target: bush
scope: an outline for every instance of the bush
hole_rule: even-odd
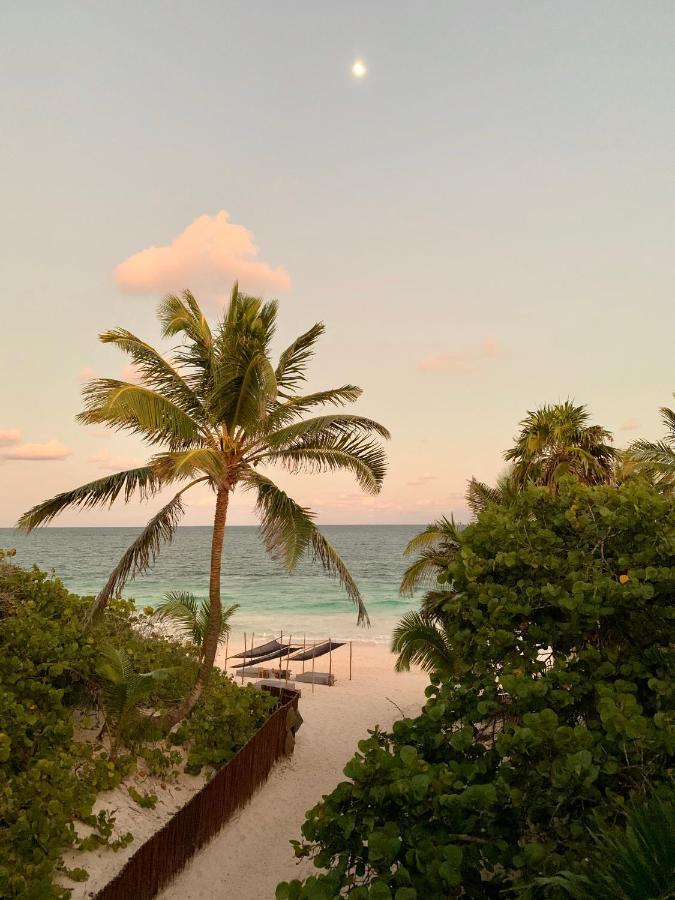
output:
[[[454,656],[451,675],[442,683],[432,680],[421,716],[397,722],[390,734],[374,730],[344,770],[347,779],[308,814],[296,855],[313,857],[322,874],[278,887],[277,898],[330,898],[348,890],[350,898],[430,899],[434,898],[561,897],[561,889],[545,879],[577,866],[589,849],[588,829],[621,825],[628,800],[670,785],[673,748],[673,601],[675,593],[675,504],[639,481],[620,488],[585,487],[565,478],[557,495],[541,488],[528,488],[507,506],[490,506],[462,533],[460,551],[449,565],[448,578],[453,594],[445,609]]]
[[[103,746],[74,740],[76,717],[97,704],[97,670],[103,646],[111,643],[126,654],[137,672],[170,667],[173,677],[155,685],[147,702],[161,711],[180,699],[191,686],[197,671],[196,650],[157,634],[130,601],[114,601],[100,624],[88,631],[83,628],[84,616],[92,600],[69,593],[60,581],[34,568],[29,572],[18,568],[0,556],[0,897],[44,900],[67,897],[70,893],[51,881],[65,848],[77,846],[87,850],[104,844],[114,849],[131,841],[131,835],[114,836],[114,815],[103,810],[95,817],[92,812],[97,793],[114,787],[135,769],[138,754],[145,758],[147,767],[163,778],[183,757],[165,744],[153,747],[142,746],[149,740],[156,741],[162,736],[156,721],[133,721],[121,736],[128,752],[113,760]],[[191,771],[207,765],[217,767],[245,743],[274,707],[275,699],[259,691],[243,690],[215,671],[202,705],[197,707],[184,725],[183,739]],[[76,819],[92,827],[92,833],[80,841],[73,826]],[[65,873],[80,881],[87,876],[80,867]],[[140,805],[150,806],[149,795],[141,795]]]

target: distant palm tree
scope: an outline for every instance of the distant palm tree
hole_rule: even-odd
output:
[[[612,439],[611,433],[601,426],[588,424],[590,416],[584,405],[575,406],[570,400],[560,404],[546,405],[535,411],[530,411],[525,419],[520,423],[522,427],[514,446],[504,454],[506,460],[513,463],[510,476],[515,486],[520,488],[531,482],[553,487],[563,475],[573,475],[584,483],[592,485],[611,482],[617,452],[609,443]]]
[[[177,630],[179,634],[193,643],[199,649],[201,657],[209,622],[210,606],[208,599],[199,600],[190,592],[167,592],[159,605],[155,608],[154,615],[161,621],[169,621]],[[224,643],[231,630],[231,626],[229,620],[240,605],[234,604],[221,611],[221,622],[218,639],[219,644]]]
[[[85,409],[77,418],[85,424],[101,424],[140,435],[152,446],[164,445],[144,466],[101,478],[39,504],[22,516],[17,525],[27,531],[48,522],[65,509],[109,505],[121,496],[127,501],[134,495],[146,500],[167,486],[182,484],[178,492],[150,521],[123,556],[91,607],[90,620],[122,589],[127,579],[147,570],[164,542],[171,539],[183,512],[183,494],[197,484],[207,484],[214,494],[215,508],[211,547],[208,624],[202,647],[202,660],[195,684],[168,721],[178,722],[191,711],[206,685],[215,657],[222,621],[220,595],[222,548],[230,496],[237,486],[256,492],[263,541],[269,552],[291,571],[306,552],[313,554],[328,572],[337,576],[358,608],[358,622],[369,621],[358,587],[339,554],[317,528],[311,511],[295,502],[259,469],[276,463],[293,472],[348,470],[366,492],[379,493],[386,468],[386,455],[377,437],[389,438],[386,428],[369,418],[330,411],[304,419],[305,414],[317,407],[349,404],[361,396],[361,389],[351,385],[305,394],[300,393],[315,345],[325,326],[316,324],[283,351],[275,367],[270,360],[270,345],[277,317],[277,304],[242,294],[235,284],[226,313],[213,332],[192,293],[167,296],[158,309],[164,337],[180,336],[181,344],[167,357],[124,328],[106,332],[100,338],[128,353],[140,376],[140,385],[112,379],[93,379],[85,389]]]
[[[510,473],[498,477],[497,484],[494,488],[472,477],[468,483],[465,498],[468,506],[472,513],[477,517],[490,503],[504,504],[514,497],[517,490]]]
[[[667,407],[662,407],[660,411],[663,423],[666,429],[666,434],[661,441],[653,442],[641,440],[635,442],[628,448],[628,456],[637,463],[638,472],[645,467],[657,487],[666,492],[672,492],[675,488],[675,411]]]
[[[417,557],[407,568],[403,574],[399,590],[403,596],[411,596],[420,586],[438,582],[437,578],[445,572],[452,557],[459,547],[459,529],[452,518],[443,517],[428,525],[425,529],[410,540],[403,551],[406,557],[416,553]]]

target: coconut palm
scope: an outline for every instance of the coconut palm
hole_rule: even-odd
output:
[[[663,423],[666,429],[666,434],[661,441],[652,442],[644,440],[635,441],[629,448],[628,455],[637,465],[637,471],[646,470],[657,487],[666,492],[672,492],[675,488],[675,411],[667,407],[662,407],[660,411]]]
[[[167,621],[171,623],[180,635],[190,641],[202,652],[209,621],[209,603],[208,599],[197,600],[193,593],[186,592],[167,592],[154,612],[154,616],[160,621]],[[234,613],[239,608],[239,604],[234,604],[221,611],[221,623],[218,638],[218,644],[224,643],[231,631],[230,619]]]
[[[516,438],[516,444],[504,454],[506,460],[513,464],[510,475],[515,487],[520,489],[530,482],[553,487],[564,474],[573,475],[586,484],[597,484],[611,481],[617,452],[609,443],[612,439],[612,434],[601,426],[588,424],[590,416],[584,405],[576,406],[570,400],[563,403],[543,406],[535,411],[530,411],[521,423],[521,432]]]
[[[452,518],[443,517],[428,525],[425,529],[410,540],[403,551],[406,557],[418,552],[417,557],[407,568],[403,574],[399,590],[402,595],[409,597],[421,586],[436,583],[438,576],[445,572],[452,557],[459,547],[459,529]]]
[[[316,415],[305,415],[323,407],[340,407],[359,398],[362,389],[350,384],[318,392],[302,393],[308,363],[325,326],[318,323],[297,338],[281,354],[275,367],[269,353],[277,317],[277,304],[242,294],[235,284],[225,314],[212,330],[193,295],[167,296],[158,309],[164,338],[179,337],[179,345],[166,357],[131,332],[120,328],[104,333],[100,338],[127,353],[139,374],[140,384],[104,378],[93,379],[84,389],[84,411],[77,417],[82,423],[108,426],[142,436],[151,447],[159,448],[146,465],[101,478],[35,506],[21,517],[17,526],[28,531],[45,524],[66,509],[108,505],[120,498],[153,498],[162,488],[180,486],[172,498],[156,513],[122,557],[90,609],[90,620],[103,610],[109,598],[119,594],[128,579],[148,569],[164,542],[171,540],[183,512],[184,494],[198,484],[209,486],[214,498],[209,587],[209,619],[202,647],[202,660],[195,684],[169,720],[177,722],[190,712],[206,685],[214,660],[222,622],[220,592],[223,541],[231,493],[238,487],[255,493],[262,537],[267,550],[291,571],[307,552],[339,579],[357,608],[360,624],[369,620],[355,580],[334,547],[316,527],[313,513],[293,500],[260,469],[277,464],[292,472],[348,470],[366,492],[378,493],[386,470],[386,456],[378,438],[389,438],[388,430],[370,418],[323,409]]]

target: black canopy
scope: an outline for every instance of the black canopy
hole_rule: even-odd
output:
[[[255,658],[264,656],[268,654],[279,650],[282,648],[282,644],[275,639],[271,641],[245,651],[233,655],[229,658]]]
[[[293,656],[291,661],[303,661],[322,656],[344,645],[345,642],[337,642],[329,640],[306,650]]]
[[[273,652],[265,655],[252,658],[247,658],[246,661],[232,666],[229,668],[236,669],[256,665],[260,663],[282,658],[283,657],[300,649],[298,646],[288,646],[283,647],[279,644],[279,650]]]

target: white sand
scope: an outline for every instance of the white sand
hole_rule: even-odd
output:
[[[423,702],[428,678],[420,672],[394,673],[394,658],[383,644],[353,643],[353,679],[349,680],[349,645],[345,645],[332,654],[332,670],[338,682],[332,687],[297,683],[302,692],[299,708],[305,722],[298,733],[294,755],[277,763],[267,781],[243,810],[236,814],[160,896],[164,900],[272,900],[278,882],[306,876],[315,871],[310,861],[296,862],[289,840],[300,839],[300,828],[306,813],[344,777],[342,770],[355,751],[358,743],[377,724],[388,729],[400,715],[416,715]],[[203,778],[182,774],[177,781],[162,787],[158,780],[144,775],[142,770],[127,781],[139,791],[158,794],[156,809],[143,809],[130,798],[125,785],[98,796],[95,808],[116,811],[116,836],[130,830],[135,837],[131,844],[115,853],[106,848],[84,853],[72,850],[64,855],[67,867],[85,867],[91,876],[85,883],[75,883],[64,877],[58,879],[73,891],[71,900],[85,900],[101,888],[122,868],[126,859],[205,783]],[[316,660],[316,671],[328,671],[329,663],[327,655]],[[302,671],[302,664],[292,663],[294,675]],[[244,648],[230,644],[230,654]],[[222,651],[216,661],[222,665],[224,656]]]
[[[342,647],[333,654],[333,671],[339,680],[332,688],[303,684],[299,709],[305,721],[298,733],[294,756],[277,764],[267,781],[243,810],[230,820],[212,841],[195,856],[190,864],[160,896],[164,900],[272,900],[279,881],[307,876],[316,870],[309,861],[296,862],[289,841],[300,838],[300,828],[306,812],[345,777],[342,770],[357,748],[357,743],[376,724],[388,729],[401,714],[415,715],[423,703],[428,677],[418,672],[398,674],[393,671],[394,658],[385,646],[355,642],[353,646],[353,681],[348,680],[349,647]],[[328,671],[328,657],[315,660],[317,670]],[[293,663],[293,673],[300,671],[301,667]]]

